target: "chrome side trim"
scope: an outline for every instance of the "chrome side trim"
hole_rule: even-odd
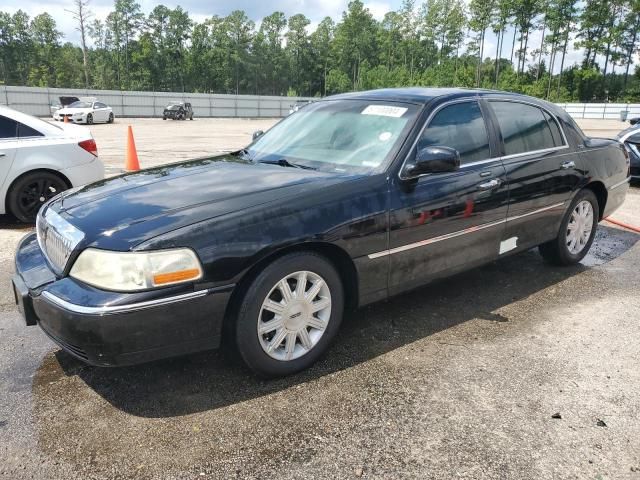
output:
[[[540,155],[546,153],[550,153],[570,148],[567,144],[563,146],[553,147],[531,151],[523,152],[504,156],[499,159],[504,160],[508,160],[516,158],[534,155]]]
[[[617,183],[610,187],[609,186],[609,190],[613,190],[625,184],[630,182],[630,177],[626,177],[623,181]]]
[[[523,218],[550,210],[556,208],[558,208],[565,205],[566,202],[561,202],[556,204],[541,208],[534,211],[523,214],[510,217],[507,218],[506,222],[517,220]]]
[[[368,259],[375,259],[391,255],[416,248],[428,245],[449,239],[479,231],[488,228],[501,225],[506,223],[550,210],[559,207],[564,206],[566,202],[563,202],[541,208],[534,211],[519,215],[509,217],[505,219],[476,226],[447,234],[394,248],[393,249],[385,250],[368,255]]]
[[[152,300],[125,305],[120,305],[93,307],[75,304],[62,299],[47,291],[42,292],[42,296],[50,302],[68,311],[79,314],[103,316],[112,314],[125,313],[147,309],[202,297],[219,289],[209,289],[191,292],[175,296]]]

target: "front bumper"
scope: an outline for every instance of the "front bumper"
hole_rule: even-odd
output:
[[[13,279],[16,301],[28,325],[39,325],[46,335],[62,348],[75,357],[89,364],[99,366],[120,366],[141,363],[163,358],[217,348],[220,342],[223,317],[233,286],[185,290],[173,288],[147,292],[129,293],[106,292],[80,283],[70,278],[57,278],[49,268],[37,243],[35,234],[30,234],[21,241],[16,254],[16,274]]]

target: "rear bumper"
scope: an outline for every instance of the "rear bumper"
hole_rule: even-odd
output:
[[[97,157],[93,157],[93,155],[82,150],[78,146],[78,158],[85,158],[83,157],[93,158],[91,161],[61,170],[61,173],[65,175],[71,183],[72,187],[76,187],[103,180],[105,175],[105,170],[104,163]]]
[[[233,286],[196,290],[161,292],[148,292],[133,294],[106,292],[80,284],[69,278],[55,279],[37,245],[35,235],[31,234],[21,242],[16,257],[16,274],[13,280],[16,301],[26,320],[27,325],[37,324],[49,338],[73,356],[89,364],[99,366],[122,366],[146,362],[167,357],[216,348],[220,343],[223,317]]]

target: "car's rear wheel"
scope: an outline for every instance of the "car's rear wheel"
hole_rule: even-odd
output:
[[[113,113],[111,113],[109,114],[108,123],[111,124],[114,122],[114,117]]]
[[[591,247],[597,230],[599,206],[598,201],[594,193],[588,189],[579,191],[573,200],[562,221],[558,235],[555,239],[539,246],[539,250],[544,259],[550,263],[563,266],[576,264],[586,256]]]
[[[335,268],[326,258],[311,252],[298,252],[281,257],[266,267],[251,283],[245,293],[238,311],[236,330],[236,342],[238,350],[246,364],[255,372],[266,377],[284,376],[295,373],[312,365],[324,352],[337,332],[343,316],[344,298],[343,287],[340,277]]]
[[[41,206],[54,196],[68,188],[66,182],[60,177],[50,172],[41,171],[27,174],[19,178],[11,187],[8,194],[8,210],[19,220],[26,223],[33,223]]]
[[[93,118],[92,114],[88,114],[87,116],[86,123],[89,125],[93,124]]]

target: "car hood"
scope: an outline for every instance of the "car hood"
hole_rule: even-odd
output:
[[[117,250],[128,250],[145,241],[162,234],[195,223],[252,207],[268,208],[273,202],[281,201],[352,178],[343,175],[264,164],[256,164],[233,155],[223,155],[167,165],[107,179],[63,193],[48,205],[85,234],[85,245]]]

